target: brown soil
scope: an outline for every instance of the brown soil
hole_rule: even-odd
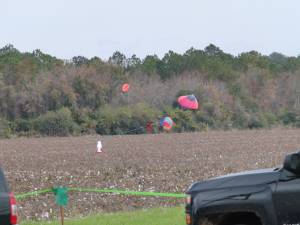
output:
[[[194,181],[238,171],[276,166],[281,164],[285,154],[296,150],[300,145],[300,130],[292,130],[276,129],[274,130],[262,130],[219,132],[213,131],[199,133],[113,136],[92,136],[57,138],[21,138],[4,140],[0,140],[0,162],[5,171],[14,194],[60,185],[71,187],[102,188],[115,188],[139,191],[182,192]],[[183,200],[165,198],[124,196],[112,194],[70,193],[70,202],[66,211],[67,216],[78,216],[96,213],[171,205],[182,203]],[[52,193],[19,201],[20,208],[19,212],[21,219],[55,217],[57,213],[57,208],[54,203],[54,198]],[[104,153],[96,153],[96,143],[99,138],[101,139]]]

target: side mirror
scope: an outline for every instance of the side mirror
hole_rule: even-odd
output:
[[[299,174],[300,176],[300,153],[294,153],[287,155],[285,158],[283,168],[295,174]]]

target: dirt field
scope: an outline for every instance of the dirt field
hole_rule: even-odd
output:
[[[193,181],[202,180],[210,177],[243,170],[271,167],[281,164],[285,153],[293,151],[300,147],[300,130],[287,130],[278,129],[274,130],[216,132],[212,131],[200,133],[182,134],[171,134],[127,136],[107,136],[101,137],[104,148],[104,153],[95,153],[98,136],[93,136],[58,138],[23,138],[4,140],[0,140],[0,163],[6,173],[14,193],[20,193],[58,185],[64,185],[68,187],[111,188],[146,191],[173,192],[183,192]],[[78,216],[107,211],[128,210],[144,207],[152,207],[178,204],[183,201],[164,198],[134,197],[106,194],[72,193],[70,197],[70,203],[67,209],[67,216]],[[54,203],[54,199],[52,194],[34,197],[19,202],[21,219],[55,217],[57,213],[57,208]]]

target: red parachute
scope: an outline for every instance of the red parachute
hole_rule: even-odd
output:
[[[127,83],[124,83],[122,86],[122,91],[123,93],[127,93],[129,91],[130,87],[131,86]]]
[[[193,95],[187,95],[185,96],[181,96],[178,98],[178,102],[180,106],[184,109],[187,109],[196,110],[200,107],[199,106],[198,102],[195,96]]]

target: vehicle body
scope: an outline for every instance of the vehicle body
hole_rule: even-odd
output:
[[[0,225],[16,225],[17,223],[17,219],[16,210],[17,212],[16,204],[16,200],[14,196],[9,190],[4,174],[1,168],[0,169]]]
[[[212,224],[217,225],[300,225],[300,153],[295,153],[287,155],[282,168],[258,170],[232,174],[207,180],[208,181],[198,182],[191,185],[186,192],[187,196],[186,215],[187,224],[192,225]]]

